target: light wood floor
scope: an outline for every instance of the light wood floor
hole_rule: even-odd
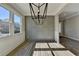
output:
[[[35,56],[75,56],[75,54],[74,54],[63,46],[63,45],[56,43],[51,42],[53,43],[49,43],[45,42],[47,43],[43,42],[45,43],[41,42],[43,43],[37,42],[35,45],[35,49],[33,51],[32,55]]]
[[[60,38],[60,43],[66,47],[66,48],[70,50],[77,56],[79,56],[79,41],[74,40],[69,38],[61,37]]]
[[[67,53],[69,54],[74,55],[74,54],[78,56],[79,55],[79,42],[78,41],[71,40],[67,38],[64,38],[62,37],[62,38],[60,38],[60,42],[61,44],[58,45],[52,42],[43,42],[43,43],[40,42],[28,42],[26,43],[23,46],[16,50],[16,52],[12,53],[9,54],[9,56],[35,56],[35,55],[40,55],[40,56],[43,54],[43,56],[51,56],[52,55],[52,56],[60,56],[59,54],[60,54],[60,52],[63,52],[61,53],[61,56],[64,56],[64,54],[63,54],[66,51],[67,53],[65,53],[65,55],[69,56],[69,55],[67,55]],[[38,43],[35,45],[35,43]],[[41,53],[40,51],[42,51]],[[37,54],[37,52],[39,53]],[[44,43],[44,44],[43,43]],[[62,44],[62,45],[61,45]],[[41,48],[41,49],[40,48]],[[39,52],[38,52],[39,51]],[[50,52],[51,52],[51,53]],[[34,53],[34,54],[33,54]],[[62,54],[63,54],[63,55]]]
[[[33,48],[35,47],[33,47],[35,43],[36,42],[24,42],[24,44],[10,53],[9,52],[8,56],[31,56]]]

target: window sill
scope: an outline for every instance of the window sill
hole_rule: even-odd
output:
[[[0,34],[0,38],[4,38],[10,36],[10,34]]]
[[[14,33],[15,36],[23,33]]]

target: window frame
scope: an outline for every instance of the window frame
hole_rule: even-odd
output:
[[[4,8],[9,11],[9,34],[6,36],[0,36],[0,38],[6,38],[4,37],[14,36],[18,34],[20,34],[24,31],[22,31],[23,29],[22,28],[23,24],[23,20],[22,22],[23,18],[22,14],[18,12],[14,9],[13,9],[9,6],[6,4],[0,4],[0,6]],[[21,20],[20,21],[20,32],[18,33],[14,33],[14,14],[18,16],[20,16]]]

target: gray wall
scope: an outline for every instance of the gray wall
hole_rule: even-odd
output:
[[[77,40],[79,41],[79,16],[74,16],[76,17],[73,17],[65,21],[65,36],[66,36],[72,39]]]
[[[54,17],[52,16],[48,16],[47,19],[46,19],[44,24],[42,25],[36,25],[32,19],[30,18],[32,17],[26,17],[26,35],[28,39],[37,40],[49,40],[54,39]]]

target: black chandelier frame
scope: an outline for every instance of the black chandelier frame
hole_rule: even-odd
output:
[[[47,15],[47,11],[48,3],[42,3],[41,6],[39,2],[38,5],[37,5],[33,3],[29,3],[30,8],[31,16],[33,20],[36,24],[43,24],[45,19],[46,19]],[[43,14],[41,16],[40,13],[40,8],[44,5],[45,5]],[[38,9],[37,16],[35,13],[33,6],[37,7]]]

